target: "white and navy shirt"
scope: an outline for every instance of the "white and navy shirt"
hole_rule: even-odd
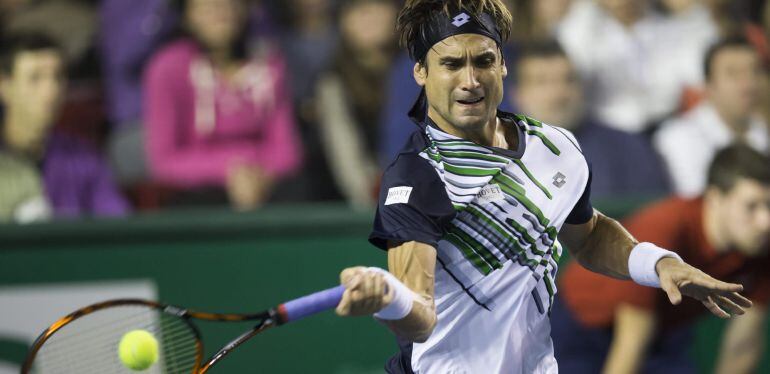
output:
[[[555,372],[548,315],[556,291],[555,276],[562,249],[556,236],[563,223],[579,224],[587,222],[594,213],[589,200],[590,168],[573,135],[566,130],[548,125],[524,116],[498,112],[502,125],[514,127],[518,134],[518,148],[514,150],[483,146],[445,133],[427,118],[383,175],[378,208],[370,241],[381,249],[387,249],[387,242],[416,241],[432,245],[437,249],[435,296],[438,322],[430,338],[424,343],[399,342],[402,351],[387,364],[390,373],[510,373]]]

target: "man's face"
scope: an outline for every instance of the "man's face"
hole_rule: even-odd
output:
[[[722,226],[724,227],[726,236],[732,246],[749,256],[761,255],[770,238],[770,186],[761,184],[755,181],[747,179],[740,179],[731,190],[723,193],[718,191],[714,192],[717,210],[716,214],[720,217]]]
[[[507,72],[496,44],[491,38],[476,34],[461,34],[447,38],[433,46],[426,56],[426,67],[415,63],[414,76],[419,85],[424,86],[429,104],[429,115],[440,126],[449,126],[461,131],[470,130],[479,130],[494,119],[503,94],[502,81]]]
[[[714,57],[711,69],[711,75],[707,83],[707,91],[710,101],[723,113],[729,116],[733,120],[743,120],[752,114],[757,107],[762,79],[759,58],[755,51],[746,47],[731,47],[719,51]]]
[[[18,53],[13,63],[11,74],[2,76],[0,80],[0,91],[5,109],[5,115],[9,117],[6,122],[10,127],[5,129],[6,136],[12,136],[15,144],[25,146],[36,146],[45,136],[58,113],[58,109],[62,100],[64,87],[63,62],[59,53],[54,50],[41,50]]]
[[[577,126],[583,111],[583,100],[580,82],[572,65],[565,56],[552,56],[550,57],[535,57],[525,58],[520,61],[516,71],[518,75],[515,98],[519,108],[527,115],[547,123],[573,130]]]

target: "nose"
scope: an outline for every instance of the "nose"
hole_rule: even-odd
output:
[[[478,89],[480,87],[480,83],[477,77],[477,71],[472,64],[468,64],[464,69],[462,76],[461,89],[465,91],[470,91]]]

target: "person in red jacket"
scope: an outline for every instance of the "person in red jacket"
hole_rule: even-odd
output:
[[[770,260],[768,253],[770,226],[770,159],[744,145],[733,145],[718,153],[710,166],[707,191],[701,196],[693,199],[673,197],[647,207],[629,219],[624,226],[639,240],[654,242],[677,253],[688,263],[714,277],[743,284],[746,294],[754,303],[754,307],[728,323],[717,362],[716,373],[748,373],[756,371],[763,351],[768,302],[770,298]],[[635,372],[682,373],[696,372],[694,364],[687,355],[692,342],[692,323],[705,311],[699,303],[684,299],[676,308],[667,299],[665,293],[630,282],[612,279],[589,271],[571,263],[560,280],[560,302],[555,303],[552,319],[552,332],[556,357],[563,373],[631,373]]]

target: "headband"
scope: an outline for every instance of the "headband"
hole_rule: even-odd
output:
[[[473,15],[473,13],[465,9],[461,9],[451,13],[449,17],[445,12],[434,12],[430,17],[428,21],[419,28],[418,34],[409,49],[410,56],[415,61],[422,61],[425,57],[430,49],[437,43],[451,36],[461,34],[477,34],[489,37],[495,41],[499,48],[502,44],[502,36],[493,19],[489,14],[483,13],[478,17]]]

